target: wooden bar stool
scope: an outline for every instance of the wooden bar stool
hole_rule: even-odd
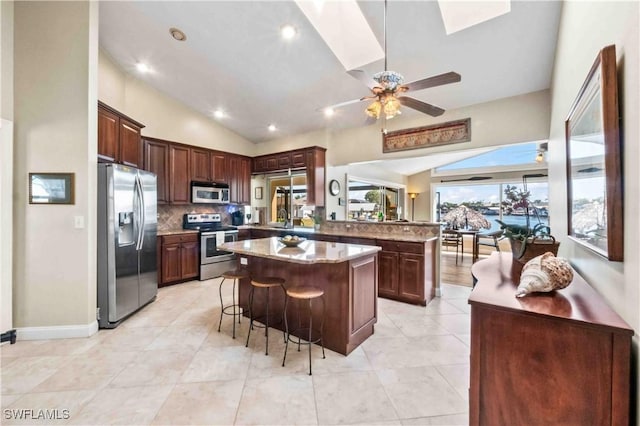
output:
[[[325,310],[324,291],[320,288],[309,286],[297,286],[286,290],[287,299],[285,301],[285,310],[284,315],[285,323],[286,341],[282,367],[286,365],[285,364],[289,340],[290,342],[298,344],[298,351],[300,351],[300,344],[306,344],[309,348],[309,376],[312,372],[311,345],[320,342],[322,349],[323,359],[326,359],[323,342],[323,333]],[[287,317],[288,299],[290,298],[300,301],[307,300],[308,304],[309,320],[308,327],[301,327],[300,310],[298,308],[298,327],[294,332],[297,336],[297,341],[291,338],[288,325]],[[319,331],[319,337],[313,339],[313,322],[312,301],[319,298],[322,300],[322,314],[321,323]],[[302,331],[308,331],[308,339],[306,343],[301,343],[301,337],[300,337]]]
[[[284,286],[285,280],[278,277],[253,277],[251,280],[251,289],[249,295],[249,308],[250,320],[249,331],[247,336],[246,347],[248,346],[250,335],[255,320],[257,319],[264,325],[255,325],[258,327],[264,327],[266,340],[265,355],[268,355],[268,349],[269,337],[268,333],[271,313],[269,309],[270,289],[276,287],[280,287],[285,295],[285,304],[286,302],[286,291]],[[266,289],[266,305],[264,314],[260,317],[254,318],[253,301],[256,288]],[[282,319],[278,322],[281,323]]]
[[[221,324],[223,315],[230,315],[234,317],[233,322],[233,329],[232,335],[235,340],[235,332],[236,328],[235,323],[235,318],[238,317],[238,322],[240,325],[240,320],[242,315],[239,304],[236,303],[236,285],[239,280],[247,277],[249,275],[245,272],[240,270],[234,270],[232,271],[227,271],[222,274],[222,280],[219,287],[219,291],[221,310],[218,331],[219,333],[221,330]],[[222,286],[225,280],[233,280],[232,299],[232,304],[225,306],[223,302],[222,293]],[[227,312],[231,310],[233,312]]]

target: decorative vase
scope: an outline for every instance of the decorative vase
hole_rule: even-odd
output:
[[[524,240],[509,238],[513,257],[512,268],[512,278],[514,283],[518,284],[520,280],[520,275],[525,264],[530,260],[547,252],[551,252],[556,257],[560,243],[556,241],[554,237],[550,235],[550,239],[539,239],[535,237],[528,238],[523,252],[523,248]]]

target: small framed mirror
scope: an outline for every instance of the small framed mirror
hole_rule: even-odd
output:
[[[593,65],[572,106],[565,124],[567,160],[568,230],[569,238],[612,261],[622,261],[624,233],[623,228],[623,207],[621,149],[619,128],[615,46],[611,45],[601,50]]]

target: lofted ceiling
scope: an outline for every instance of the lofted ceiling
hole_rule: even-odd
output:
[[[100,45],[122,68],[161,91],[212,118],[216,109],[223,109],[226,115],[219,123],[256,143],[329,127],[335,129],[365,125],[364,102],[340,108],[332,118],[325,118],[321,110],[326,106],[361,97],[370,93],[363,84],[346,73],[345,69],[293,1],[220,1],[206,2],[102,1],[100,5]],[[509,13],[449,35],[445,31],[438,3],[434,1],[404,1],[390,0],[388,5],[387,28],[388,67],[403,74],[407,82],[450,71],[456,71],[463,77],[461,82],[410,93],[415,98],[447,109],[451,109],[545,89],[550,85],[561,7],[561,3],[554,1],[512,1]],[[359,1],[358,5],[381,45],[383,40],[383,1]],[[280,37],[279,28],[288,22],[299,30],[293,40],[285,41]],[[371,74],[385,69],[382,59],[360,67]],[[185,42],[177,42],[168,34],[171,27],[179,28],[188,36]],[[140,76],[134,65],[140,61],[147,63],[154,71]],[[403,115],[415,116],[421,113],[403,107]],[[274,133],[266,129],[271,122],[278,127]]]

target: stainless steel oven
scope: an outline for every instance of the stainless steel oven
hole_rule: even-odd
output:
[[[234,253],[220,249],[218,246],[224,243],[237,241],[238,235],[238,230],[227,230],[223,231],[201,231],[200,236],[200,280],[205,280],[220,276],[227,270],[235,269],[236,258]]]

